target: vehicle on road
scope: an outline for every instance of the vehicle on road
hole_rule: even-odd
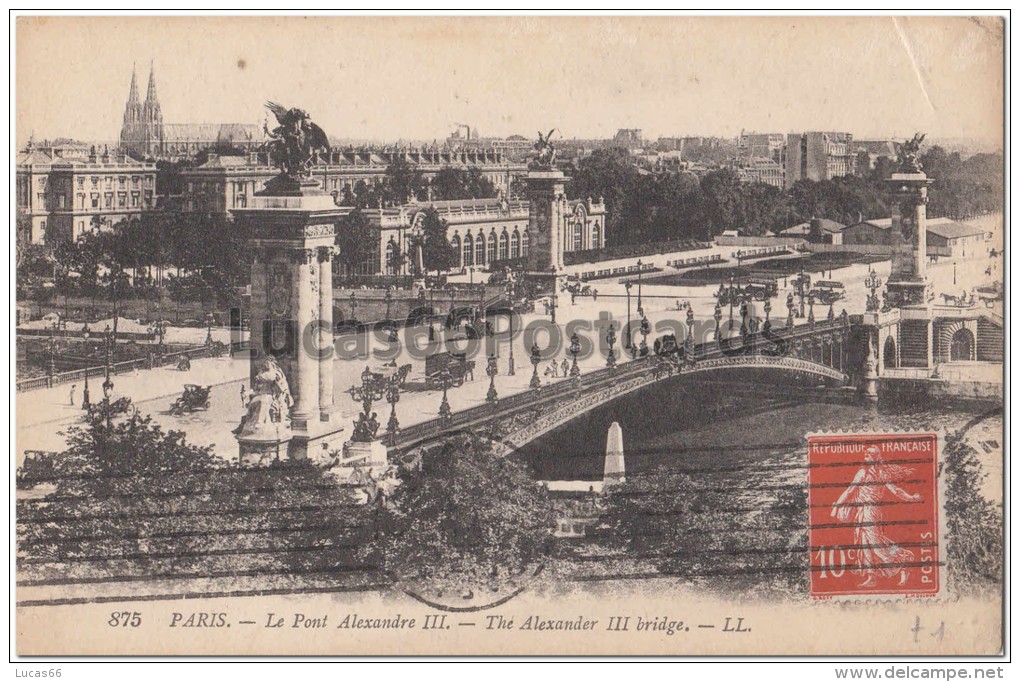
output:
[[[465,353],[455,353],[443,352],[426,356],[426,388],[431,389],[442,388],[441,377],[444,370],[448,370],[454,387],[460,387],[465,381],[465,377],[469,375],[473,378],[473,374],[475,366],[475,360],[468,361]]]
[[[841,282],[835,281],[817,281],[809,294],[813,295],[816,301],[823,304],[828,305],[845,298],[845,287]]]
[[[772,298],[778,295],[778,283],[774,278],[753,276],[736,282],[730,285],[721,284],[717,296],[720,305],[736,304],[746,300],[764,301],[768,298]]]
[[[192,384],[185,384],[183,394],[170,406],[170,413],[176,416],[180,416],[195,411],[208,409],[210,405],[210,396],[211,386],[204,386]]]

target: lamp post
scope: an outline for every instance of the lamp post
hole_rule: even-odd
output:
[[[717,301],[714,309],[713,318],[715,322],[715,337],[717,342],[721,341],[721,324],[722,314],[721,307]]]
[[[211,312],[206,314],[207,332],[207,336],[205,342],[206,346],[212,346],[213,341],[211,333],[212,323],[213,325],[214,317]]]
[[[111,376],[111,359],[112,333],[108,324],[104,330],[105,342],[105,365],[104,370],[105,378],[102,387],[104,396],[103,403],[105,413],[107,429],[110,427],[110,399],[114,385]]]
[[[556,277],[557,270],[555,264],[550,268],[552,275],[552,286],[551,309],[551,322],[555,324],[556,320],[557,294],[557,275]]]
[[[374,381],[374,375],[367,366],[361,375],[361,386],[351,386],[347,391],[355,401],[362,402],[362,412],[355,424],[351,440],[358,442],[369,442],[374,440],[378,425],[374,421],[371,411],[372,404],[383,397],[384,389],[382,385]]]
[[[514,337],[513,332],[514,314],[512,304],[511,306],[509,316],[509,338],[508,343],[509,347],[508,360],[508,376],[515,376],[515,364],[513,352],[513,339]]]
[[[731,273],[730,277],[729,288],[729,293],[728,297],[729,301],[729,321],[732,327],[735,298],[734,291],[734,277]]]
[[[440,373],[438,379],[442,387],[443,392],[442,399],[439,410],[440,417],[445,421],[449,421],[452,416],[452,410],[448,400],[448,389],[452,384],[453,381],[452,376],[448,368],[444,368]]]
[[[639,355],[645,358],[648,354],[648,349],[647,338],[651,330],[650,328],[650,324],[646,317],[642,313],[642,319],[640,325],[640,332],[642,335],[642,340],[640,347]]]
[[[637,262],[638,272],[638,286],[637,309],[638,315],[643,316],[644,314],[642,300],[642,262],[639,258]]]
[[[764,306],[765,318],[763,325],[763,332],[768,333],[771,329],[770,314],[772,307],[771,303],[771,299],[766,299]]]
[[[957,283],[957,264],[955,260],[953,262],[953,285],[955,286]]]
[[[352,320],[356,319],[356,309],[357,303],[355,291],[352,290],[350,294],[351,312],[351,318]]]
[[[538,366],[541,361],[540,349],[538,348],[537,343],[533,343],[530,353],[530,360],[533,366],[533,375],[530,381],[529,386],[533,389],[537,389],[541,387],[541,382],[538,373]]]
[[[627,297],[627,322],[625,330],[624,346],[627,351],[631,350],[632,346],[632,333],[630,327],[631,312],[630,301],[630,293],[632,285],[629,281],[624,283]]]
[[[82,409],[87,411],[90,406],[90,401],[88,379],[89,375],[88,358],[89,348],[88,343],[90,332],[87,320],[83,325],[82,332],[85,348],[86,362],[83,393],[82,404]]]
[[[815,322],[814,312],[813,311],[814,300],[814,295],[810,294],[808,296],[808,324],[813,326]]]
[[[495,405],[498,401],[498,394],[494,382],[495,377],[498,373],[497,359],[496,359],[495,355],[490,354],[487,361],[486,372],[490,379],[490,385],[486,397],[486,401]]]
[[[790,292],[787,297],[787,301],[786,303],[788,311],[788,315],[786,325],[787,329],[791,331],[794,326],[794,316],[796,305],[792,292]]]
[[[806,285],[804,272],[801,270],[798,281],[797,289],[800,301],[800,305],[798,317],[805,317],[805,307]]]
[[[396,413],[396,405],[400,398],[400,386],[396,373],[390,379],[387,385],[386,392],[386,397],[387,401],[391,406],[391,412],[387,426],[387,433],[390,446],[395,445],[397,437],[399,433],[399,422]]]
[[[386,319],[388,320],[390,319],[392,298],[392,290],[388,288],[385,293],[386,309]]]
[[[48,357],[48,364],[47,373],[49,378],[51,379],[55,373],[55,364],[56,340],[54,336],[51,335],[47,343]]]
[[[572,365],[568,375],[576,378],[580,376],[581,373],[577,363],[577,356],[580,352],[580,343],[578,335],[576,331],[572,334],[569,349],[569,351],[572,356]]]
[[[606,341],[609,347],[606,366],[610,369],[614,369],[616,365],[616,359],[614,351],[614,345],[617,339],[615,329],[611,321],[606,336]]]
[[[877,293],[877,289],[881,286],[882,282],[873,268],[869,273],[868,277],[864,280],[864,285],[871,291],[866,302],[866,311],[871,312],[876,312],[880,310],[881,306]]]

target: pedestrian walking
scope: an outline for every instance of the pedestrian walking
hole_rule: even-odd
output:
[[[72,384],[69,394],[69,402],[71,406],[75,406],[75,398],[76,384]]]
[[[567,377],[569,372],[570,365],[567,359],[563,358],[561,365],[561,371],[563,377]]]

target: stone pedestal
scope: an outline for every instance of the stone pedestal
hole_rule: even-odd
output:
[[[553,268],[560,270],[563,266],[563,244],[568,206],[564,191],[565,185],[570,179],[557,169],[539,167],[530,169],[525,179],[527,196],[529,201],[529,246],[527,260],[528,275],[542,277],[550,276]]]
[[[247,207],[234,210],[235,218],[250,228],[256,250],[252,273],[251,333],[251,370],[253,379],[259,359],[267,355],[275,358],[286,377],[293,400],[290,415],[291,436],[286,446],[290,458],[306,458],[310,451],[337,449],[342,445],[341,427],[334,419],[333,375],[332,270],[336,224],[345,212],[309,178],[296,178],[281,174],[268,182],[264,190],[253,196]],[[268,448],[267,443],[250,449]],[[250,446],[240,443],[242,451]]]
[[[890,189],[890,202],[892,209],[889,243],[892,247],[891,275],[887,284],[888,304],[893,307],[928,305],[928,283],[926,277],[926,217],[927,187],[932,181],[923,173],[896,173],[888,180]]]

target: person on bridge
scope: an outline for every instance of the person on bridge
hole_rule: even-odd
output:
[[[570,364],[566,358],[563,358],[561,365],[561,369],[562,375],[565,379],[569,373]]]

